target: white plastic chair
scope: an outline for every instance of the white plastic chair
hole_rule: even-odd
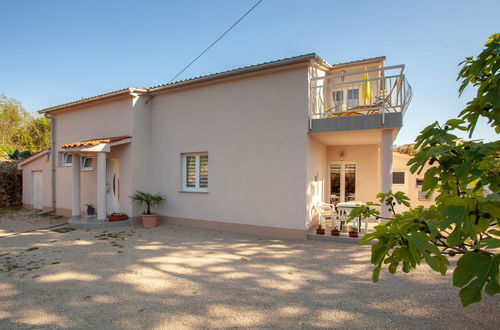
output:
[[[335,224],[336,213],[334,205],[321,202],[317,202],[316,209],[318,213],[320,219],[320,223],[323,227],[324,229],[324,223],[325,225],[326,218],[330,218],[332,222],[332,226],[336,225]]]

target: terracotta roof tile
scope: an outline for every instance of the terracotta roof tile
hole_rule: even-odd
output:
[[[95,146],[104,143],[109,143],[121,141],[132,137],[130,136],[116,136],[118,137],[99,138],[82,141],[75,142],[64,144],[63,143],[62,148],[66,149],[67,148],[73,148],[82,147]]]

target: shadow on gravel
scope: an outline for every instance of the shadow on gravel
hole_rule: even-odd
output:
[[[464,310],[459,304],[457,290],[451,287],[450,278],[436,275],[424,267],[414,274],[393,276],[384,274],[378,284],[371,283],[371,266],[369,262],[369,247],[313,241],[283,241],[169,225],[163,225],[150,231],[135,227],[126,227],[105,231],[88,231],[80,230],[64,233],[45,231],[25,234],[2,240],[0,248],[0,328],[22,328],[36,326],[51,328],[176,328],[239,327],[264,328],[494,328],[500,300],[487,297],[480,303]],[[10,270],[4,268],[7,263],[17,263],[18,267]]]

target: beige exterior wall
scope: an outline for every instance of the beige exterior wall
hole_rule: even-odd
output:
[[[419,174],[412,174],[410,171],[410,167],[406,165],[408,161],[413,157],[409,155],[397,152],[393,152],[393,165],[392,172],[405,172],[405,182],[403,185],[397,184],[398,185],[393,184],[392,187],[393,192],[401,191],[405,192],[410,199],[411,206],[414,207],[421,205],[428,207],[434,204],[434,198],[432,197],[428,200],[419,199],[419,190],[416,184],[416,180],[419,179],[423,180],[425,172],[430,166],[426,166],[423,171]],[[404,207],[399,207],[396,211],[403,211],[407,209]]]
[[[315,211],[315,207],[318,202],[328,201],[329,182],[327,146],[322,143],[309,134],[308,136],[307,170],[306,177],[307,177],[306,204],[306,209],[307,213],[306,222],[306,228],[309,228],[318,222],[318,217]]]
[[[110,102],[94,104],[54,114],[56,131],[55,130],[56,149],[60,153],[62,144],[90,139],[128,135],[132,135],[132,96]],[[56,155],[56,209],[71,210],[72,196],[72,171],[71,166],[61,166]],[[93,157],[94,170],[81,170],[81,211],[85,211],[85,204],[97,205],[97,162],[96,155],[87,154]],[[130,160],[129,151],[122,151],[127,148],[115,146],[107,157],[120,157],[122,152],[125,159],[119,164],[124,167],[121,187],[122,197],[131,193],[130,179],[131,171],[125,172]],[[124,206],[124,212],[131,212],[130,203],[123,197],[120,202],[120,207]]]
[[[48,154],[50,157],[50,153],[49,153],[27,163],[22,166],[23,174],[23,180],[22,184],[23,188],[23,205],[28,208],[33,208],[34,178],[34,172],[39,172],[43,173],[42,176],[43,185],[42,188],[42,201],[43,209],[48,209],[52,207],[51,202],[52,198],[51,193],[51,160],[46,157]]]
[[[328,146],[328,164],[337,163],[352,163],[356,164],[356,178],[355,199],[364,202],[376,202],[376,196],[380,189],[379,150],[379,146],[377,145],[369,144],[365,145]],[[327,192],[330,193],[330,182],[328,178]],[[341,160],[341,153],[343,153],[343,160]]]
[[[101,103],[96,103],[53,114],[56,119],[56,147],[59,152],[63,143],[113,136],[132,135],[132,143],[112,147],[107,159],[120,159],[120,211],[135,217],[139,216],[143,209],[131,203],[129,197],[137,189],[163,194],[168,201],[155,210],[171,222],[203,227],[252,232],[265,232],[266,228],[278,237],[282,228],[289,237],[298,237],[317,222],[314,207],[318,201],[329,202],[330,188],[329,164],[339,162],[356,164],[356,200],[375,202],[380,186],[380,130],[332,132],[308,135],[308,106],[309,78],[326,74],[323,70],[302,65],[287,67],[238,76],[165,91],[155,95],[133,95]],[[182,192],[182,153],[208,152],[209,163],[208,193]],[[72,168],[56,164],[56,201],[58,213],[65,214],[71,213],[72,191]],[[50,174],[50,164],[43,157],[24,165],[25,204],[32,204],[32,177],[28,174],[35,170],[47,171],[44,181],[44,205],[50,206]],[[94,169],[81,171],[81,211],[85,210],[84,204],[97,204],[97,160],[94,153]],[[416,178],[409,174],[405,158],[395,154],[393,170],[403,169],[408,173],[406,191],[412,199],[412,204],[429,202],[418,201]],[[360,66],[345,66],[329,74],[382,66],[382,60]]]
[[[307,66],[293,70],[257,75],[175,91],[152,98],[152,152],[151,171],[152,191],[165,194],[169,201],[156,210],[167,217],[227,222],[231,223],[304,230],[306,215],[305,201],[307,144]],[[209,152],[209,193],[181,193],[181,153]]]
[[[315,70],[312,76],[319,77],[327,75],[334,75],[342,73],[352,72],[380,68],[384,66],[384,60],[377,60],[360,64],[345,65],[337,66],[327,72],[320,70]],[[358,84],[347,86],[328,87],[318,90],[321,96],[321,100],[314,96],[312,102],[316,105],[312,107],[317,112],[325,106],[328,108],[333,108],[334,104],[332,89],[342,91],[344,92],[344,100],[347,100],[347,89],[359,87],[359,82]],[[350,75],[342,78],[339,77],[327,79],[324,82],[320,80],[321,84],[334,84],[358,81],[363,79],[363,74],[358,74],[354,75]],[[374,80],[371,84],[372,96],[375,97],[377,92],[377,87],[380,88]],[[381,77],[381,72],[370,72],[368,75],[369,79]],[[359,104],[362,106],[363,102],[360,89],[359,94]]]

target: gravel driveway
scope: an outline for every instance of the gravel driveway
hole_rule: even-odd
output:
[[[168,329],[197,328],[340,328],[457,329],[496,329],[500,323],[500,297],[483,296],[483,301],[465,309],[459,303],[457,289],[451,286],[451,276],[442,277],[425,266],[410,275],[384,273],[377,285],[370,281],[369,247],[317,241],[284,241],[170,225],[163,225],[152,230],[129,226],[97,231],[77,230],[65,233],[44,230],[0,238],[0,328],[106,328]],[[35,216],[26,211],[0,215],[0,236],[62,223],[66,219]]]

